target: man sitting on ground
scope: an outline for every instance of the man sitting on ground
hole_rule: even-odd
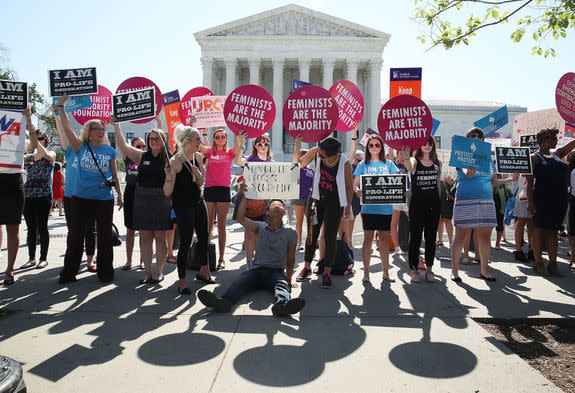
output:
[[[206,306],[212,308],[218,312],[228,312],[241,297],[260,289],[266,289],[275,291],[275,302],[271,310],[275,316],[285,316],[297,313],[305,306],[305,300],[301,298],[291,298],[291,287],[298,286],[292,280],[295,264],[295,255],[297,239],[296,230],[283,225],[283,217],[285,213],[285,206],[283,201],[278,199],[271,200],[266,211],[268,223],[253,221],[245,216],[247,199],[243,198],[237,210],[237,221],[248,231],[252,231],[257,234],[255,250],[255,256],[249,269],[242,273],[238,279],[234,281],[221,298],[206,290],[199,290],[198,299]],[[247,186],[243,183],[240,191],[244,193],[247,191]],[[283,273],[285,268],[287,274]]]

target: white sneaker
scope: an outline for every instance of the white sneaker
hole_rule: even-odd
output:
[[[296,250],[299,251],[304,251],[305,248],[302,242],[300,241],[298,241],[296,246]]]
[[[399,247],[396,247],[394,252],[395,252],[396,255],[403,255],[407,254]]]

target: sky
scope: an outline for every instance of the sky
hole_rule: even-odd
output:
[[[30,0],[3,4],[3,21],[0,25],[0,44],[8,50],[8,65],[16,72],[18,80],[36,83],[43,94],[48,95],[48,69],[55,69],[97,66],[98,82],[113,91],[124,80],[133,76],[144,76],[154,81],[164,93],[178,88],[182,97],[189,89],[202,84],[201,52],[193,33],[290,3],[275,0],[255,1],[220,0],[216,2],[203,1],[100,0],[96,2],[61,1],[53,2]],[[563,73],[575,71],[575,31],[570,32],[565,40],[551,42],[558,54],[554,59],[531,55],[530,33],[526,33],[523,43],[515,44],[508,38],[514,23],[487,29],[472,39],[471,44],[447,51],[438,47],[430,50],[415,38],[420,34],[418,24],[410,19],[414,11],[414,2],[410,0],[349,1],[343,0],[311,0],[290,2],[391,34],[391,39],[383,53],[382,96],[389,94],[389,67],[423,67],[422,98],[491,101],[527,107],[529,111],[555,107],[554,89]]]

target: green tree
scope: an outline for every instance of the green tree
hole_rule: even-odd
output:
[[[520,42],[526,34],[530,35],[534,43],[532,54],[555,57],[555,51],[549,44],[550,37],[556,40],[566,38],[568,31],[575,28],[575,0],[502,0],[498,1],[478,0],[415,0],[416,7],[413,18],[420,24],[421,35],[417,38],[424,43],[431,43],[431,47],[440,46],[449,49],[462,43],[468,46],[470,38],[476,35],[479,30],[515,20],[515,28],[509,37],[514,42]]]

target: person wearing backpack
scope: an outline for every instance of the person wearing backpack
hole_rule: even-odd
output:
[[[285,214],[285,205],[282,200],[274,199],[269,202],[266,210],[267,222],[255,221],[245,217],[247,200],[243,199],[238,207],[237,220],[246,230],[256,233],[256,247],[255,256],[251,267],[240,275],[227,289],[221,298],[212,292],[203,289],[198,292],[198,298],[202,304],[219,312],[228,312],[241,298],[256,290],[263,289],[274,291],[275,297],[271,312],[276,316],[285,316],[297,313],[305,306],[305,300],[301,298],[291,298],[291,289],[298,286],[292,281],[295,265],[295,257],[297,237],[296,231],[282,222]],[[245,193],[248,189],[245,183],[241,185],[240,190]]]
[[[390,282],[396,281],[389,274],[389,239],[391,222],[393,211],[393,205],[370,205],[364,204],[361,208],[361,214],[364,233],[363,250],[364,282],[370,282],[370,263],[372,251],[372,244],[374,236],[377,230],[379,240],[379,250],[382,263],[383,280]],[[361,175],[372,174],[396,174],[400,171],[392,160],[386,159],[385,150],[381,136],[378,134],[373,134],[368,138],[365,160],[358,164],[353,174],[355,178],[353,183],[355,192],[360,197],[362,193],[360,187]]]
[[[61,123],[68,141],[78,158],[78,165],[75,190],[71,208],[71,222],[63,268],[60,273],[59,283],[64,284],[77,281],[76,276],[78,272],[82,256],[85,236],[87,227],[86,223],[95,218],[97,233],[97,275],[101,282],[106,283],[113,281],[114,276],[113,261],[112,227],[114,202],[112,188],[116,189],[118,203],[120,210],[123,206],[122,193],[116,170],[116,150],[109,145],[105,144],[106,125],[102,120],[94,119],[88,121],[84,124],[79,138],[71,127],[64,106],[68,96],[59,97],[57,106]]]

